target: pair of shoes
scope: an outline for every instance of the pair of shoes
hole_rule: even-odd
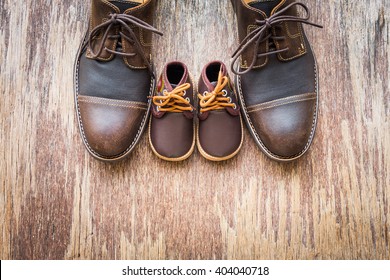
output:
[[[196,142],[202,155],[209,159],[219,160],[234,156],[239,138],[237,120],[230,122],[239,112],[234,90],[230,88],[226,70],[222,66],[222,75],[217,74],[218,63],[209,65],[203,72],[198,86],[200,94],[194,95],[194,87],[184,64],[176,63],[166,67],[155,93],[155,74],[152,62],[152,33],[163,35],[152,26],[156,0],[93,0],[89,28],[77,54],[74,76],[76,110],[81,136],[87,149],[94,157],[104,161],[115,161],[128,156],[139,140],[146,126],[153,99],[152,117],[150,121],[150,140],[155,153],[166,159],[184,159],[190,155]],[[306,6],[293,0],[231,0],[237,17],[240,44],[233,57],[232,69],[241,109],[248,128],[261,150],[270,158],[280,161],[292,161],[304,155],[313,141],[318,115],[318,73],[315,57],[303,30],[302,23],[321,27],[309,21],[310,14]],[[224,146],[220,143],[230,138],[234,140]],[[304,10],[305,16],[301,17],[298,12],[299,7]],[[195,124],[195,119],[199,119],[198,130]],[[194,115],[197,108],[198,118]]]
[[[198,83],[198,93],[195,89],[194,83],[186,65],[180,62],[176,61],[166,64],[160,77],[156,91],[152,98],[153,102],[149,128],[149,139],[152,150],[159,158],[170,161],[181,161],[186,159],[193,153],[196,142],[199,151],[205,158],[214,161],[220,161],[232,158],[239,152],[243,141],[243,129],[240,109],[237,104],[238,100],[229,78],[226,66],[220,61],[212,61],[204,67]]]

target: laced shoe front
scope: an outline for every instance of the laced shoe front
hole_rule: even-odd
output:
[[[231,0],[237,16],[238,28],[240,43],[233,55],[232,71],[236,74],[236,85],[245,121],[254,139],[263,152],[270,158],[280,161],[293,161],[306,153],[312,143],[316,127],[318,111],[318,72],[315,57],[303,29],[302,24],[320,26],[309,21],[310,15],[308,7],[304,4],[291,0],[271,0],[267,1],[247,0]],[[302,16],[298,11],[302,11]]]
[[[105,161],[113,161],[121,159],[129,155],[139,140],[145,127],[151,103],[147,97],[152,94],[155,84],[155,76],[154,69],[151,59],[152,53],[152,34],[163,35],[152,26],[154,10],[156,0],[130,1],[92,0],[91,15],[88,31],[77,55],[75,66],[75,100],[77,117],[83,142],[91,155],[98,159]]]
[[[169,161],[181,161],[187,159],[193,152],[195,145],[195,117],[193,84],[187,66],[181,62],[174,61],[167,64],[164,68],[163,72],[160,77],[156,91],[151,98],[153,102],[152,107],[152,112],[149,125],[149,138],[152,151],[160,158]]]
[[[199,151],[206,159],[214,161],[220,161],[227,160],[235,156],[239,151],[243,142],[243,128],[238,99],[232,86],[227,71],[226,66],[220,61],[213,61],[206,65],[203,69],[198,85],[198,97],[199,103],[198,107],[199,113],[198,115],[199,121],[197,133],[197,146]]]

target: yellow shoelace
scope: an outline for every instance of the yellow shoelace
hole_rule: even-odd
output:
[[[153,103],[158,107],[158,111],[167,112],[174,112],[193,111],[193,108],[188,97],[184,98],[186,94],[186,90],[187,90],[192,86],[188,83],[185,83],[173,89],[170,93],[166,90],[163,91],[163,96],[153,96]]]
[[[202,96],[202,94],[198,93],[198,97],[200,100],[201,113],[213,110],[224,109],[222,108],[229,107],[236,108],[236,105],[232,103],[231,97],[227,97],[227,92],[224,88],[228,82],[228,77],[223,75],[221,71],[220,71],[218,76],[218,80],[213,92],[209,92],[205,91]]]

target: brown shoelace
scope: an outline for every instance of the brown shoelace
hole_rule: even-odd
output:
[[[186,92],[191,86],[188,82],[174,88],[171,92],[164,90],[162,96],[153,96],[152,101],[157,106],[157,110],[163,112],[178,112],[178,113],[186,111],[192,111],[194,109],[190,103],[190,99],[188,97],[184,98]]]
[[[205,91],[202,96],[202,94],[198,93],[198,97],[200,101],[200,107],[201,107],[200,111],[201,113],[213,110],[224,109],[222,108],[229,107],[236,108],[236,105],[231,102],[232,101],[230,97],[227,97],[227,92],[224,88],[228,82],[228,77],[223,75],[221,70],[218,76],[218,80],[213,92],[209,92]]]
[[[275,40],[281,40],[285,39],[285,36],[273,36],[271,32],[266,36],[267,32],[265,32],[269,30],[277,24],[283,22],[289,21],[294,22],[298,22],[322,28],[322,26],[309,21],[310,16],[310,12],[308,8],[304,3],[294,2],[267,18],[263,20],[256,20],[255,24],[259,26],[247,35],[243,40],[237,49],[232,56],[233,60],[231,66],[232,72],[238,75],[241,75],[246,73],[253,69],[257,59],[264,56],[280,53],[288,50],[288,47],[280,50],[274,50],[263,53],[258,54],[259,48],[260,43],[266,42],[270,39]],[[239,58],[242,54],[253,42],[254,44],[254,51],[252,60],[250,65],[245,71],[240,71],[233,68]],[[304,9],[306,13],[305,17],[282,15],[293,6],[300,6]]]
[[[134,44],[136,50],[141,56],[146,65],[151,73],[153,74],[153,67],[143,52],[142,47],[133,30],[128,25],[134,25],[162,36],[163,34],[152,26],[136,17],[131,15],[123,14],[119,14],[113,13],[109,15],[109,19],[101,24],[97,26],[92,30],[86,43],[84,47],[88,45],[92,57],[96,58],[100,55],[103,50],[113,54],[131,57],[136,55],[136,53],[128,53],[120,52],[113,50],[109,49],[105,46],[105,42],[107,38],[114,39],[118,39],[118,46],[122,49],[122,44],[120,38],[127,40],[130,44]],[[103,30],[105,30],[100,45],[99,45],[97,53],[94,53],[92,46],[94,41],[99,34]],[[128,33],[130,37],[121,32],[117,35],[108,35],[111,29],[119,25],[122,26]]]

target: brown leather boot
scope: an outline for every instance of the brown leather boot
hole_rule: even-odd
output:
[[[239,151],[243,142],[243,126],[237,97],[229,79],[226,67],[221,61],[215,61],[206,65],[203,69],[198,85],[198,92],[199,103],[198,110],[199,122],[197,134],[197,145],[200,152],[205,158],[214,161],[220,161],[229,159],[235,156]]]
[[[266,155],[273,159],[281,161],[290,161],[301,157],[308,149],[312,142],[315,133],[318,111],[318,73],[315,57],[302,27],[302,23],[313,25],[319,27],[319,25],[309,22],[309,10],[304,4],[298,3],[293,0],[270,0],[266,1],[250,0],[232,0],[237,17],[239,38],[241,43],[233,56],[232,71],[236,74],[236,83],[241,105],[247,125],[256,142]],[[298,7],[305,12],[303,17],[298,15]]]
[[[158,83],[157,89],[152,98],[153,102],[149,128],[149,134],[150,144],[153,151],[159,158],[169,161],[181,161],[187,159],[193,152],[195,145],[195,127],[194,94],[193,83],[186,65],[176,61],[168,63],[165,67]]]
[[[92,0],[91,16],[88,31],[77,55],[75,67],[75,99],[77,115],[82,139],[88,151],[96,158],[106,161],[113,161],[124,158],[131,152],[140,138],[146,124],[150,106],[147,97],[152,94],[155,85],[154,70],[151,59],[152,33],[162,34],[151,26],[153,19],[155,0],[116,1],[100,0]]]

